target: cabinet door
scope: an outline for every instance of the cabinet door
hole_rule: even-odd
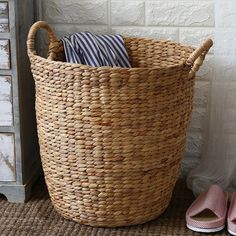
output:
[[[0,1],[0,32],[9,32],[9,16],[8,11],[9,13],[8,8],[8,2],[6,2]]]
[[[15,156],[14,139],[14,135],[12,134],[4,133],[0,133],[0,181],[15,181]]]
[[[13,124],[13,115],[12,98],[12,92],[11,81],[11,77],[9,76],[0,76],[0,126],[12,126]]]
[[[0,69],[10,69],[10,51],[9,40],[5,39],[0,39]]]

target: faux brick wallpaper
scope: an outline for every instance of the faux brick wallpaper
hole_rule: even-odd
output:
[[[214,0],[196,0],[192,1],[188,0],[66,0],[38,0],[38,18],[48,21],[55,29],[58,37],[70,33],[87,30],[97,33],[118,33],[127,36],[132,36],[145,37],[159,39],[167,39],[186,44],[197,46],[205,39],[209,37],[213,37],[214,19]],[[212,55],[209,55],[205,64],[198,74],[196,84],[196,89],[194,101],[194,109],[191,124],[189,130],[185,156],[183,163],[183,173],[186,173],[198,160],[201,155],[203,146],[205,141],[205,132],[208,119],[208,98],[212,74]]]

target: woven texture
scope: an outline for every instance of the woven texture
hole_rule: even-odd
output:
[[[1,236],[190,236],[194,235],[197,236],[203,236],[207,234],[194,233],[185,227],[185,212],[193,200],[193,197],[190,191],[186,189],[184,181],[178,181],[173,196],[171,203],[166,212],[158,218],[146,224],[128,227],[116,228],[99,228],[81,225],[72,221],[67,220],[60,216],[54,209],[49,198],[43,179],[41,178],[36,184],[33,190],[33,196],[31,200],[24,204],[16,204],[7,202],[4,198],[0,196],[0,207],[1,211],[0,222],[0,228]],[[218,236],[229,235],[226,231],[209,235]]]
[[[103,67],[97,68],[84,65],[64,63],[64,56],[62,43],[57,40],[50,27],[44,22],[39,22],[31,28],[28,39],[28,51],[36,86],[36,106],[38,130],[41,157],[47,185],[52,202],[58,212],[66,218],[94,226],[121,226],[139,224],[155,218],[165,210],[169,203],[178,174],[186,139],[186,132],[192,109],[192,104],[194,81],[194,76],[190,76],[191,70],[200,66],[194,63],[193,48],[171,42],[132,38],[125,39],[126,46],[134,68],[117,68]],[[36,55],[34,49],[35,32],[41,27],[48,29],[50,41],[49,58],[45,59]]]

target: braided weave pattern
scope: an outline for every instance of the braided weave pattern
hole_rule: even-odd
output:
[[[159,216],[168,206],[180,168],[180,164],[185,145],[187,128],[191,116],[194,82],[194,77],[188,76],[191,68],[184,64],[194,49],[171,42],[132,38],[126,38],[125,43],[134,68],[117,68],[103,67],[97,68],[84,65],[65,63],[62,43],[54,41],[49,53],[51,59],[44,59],[28,51],[36,87],[36,108],[41,157],[47,185],[52,202],[56,210],[66,218],[85,224],[96,226],[110,226],[108,227],[131,225],[143,223]],[[28,47],[32,41],[28,40]]]

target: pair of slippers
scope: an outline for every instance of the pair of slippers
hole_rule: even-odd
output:
[[[225,228],[226,219],[227,217],[227,222],[228,232],[232,235],[236,235],[236,193],[233,193],[230,204],[228,209],[228,194],[223,191],[218,185],[212,185],[207,192],[200,195],[191,205],[188,209],[186,213],[186,217],[187,227],[192,230],[198,232],[208,233],[212,233],[220,231]]]

